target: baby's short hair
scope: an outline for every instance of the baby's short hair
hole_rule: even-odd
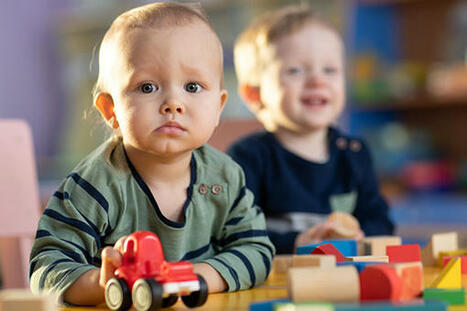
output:
[[[320,17],[309,7],[301,5],[292,5],[267,13],[253,21],[251,25],[239,35],[234,47],[234,63],[239,85],[243,85],[258,86],[261,72],[263,67],[262,53],[264,49],[284,37],[292,34],[300,30],[306,25],[310,23],[314,23],[327,28],[338,33],[333,25]]]
[[[123,13],[115,19],[105,34],[100,45],[99,58],[99,75],[96,83],[93,89],[93,98],[95,99],[98,93],[105,90],[105,57],[106,49],[119,33],[123,31],[127,31],[132,29],[161,27],[182,26],[197,20],[204,22],[215,34],[215,32],[208,20],[199,3],[193,3],[187,4],[171,2],[159,2],[146,5],[132,9]]]

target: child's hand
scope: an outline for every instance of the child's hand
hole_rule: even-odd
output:
[[[323,223],[316,225],[312,227],[306,231],[300,233],[297,237],[295,241],[295,249],[299,246],[318,243],[320,242],[333,231],[335,227],[335,223],[331,222],[323,222]]]
[[[99,285],[104,289],[108,280],[114,277],[114,272],[117,268],[121,266],[122,262],[123,244],[127,236],[123,236],[117,241],[113,247],[108,246],[103,249],[101,255],[102,259],[102,263],[100,271]]]

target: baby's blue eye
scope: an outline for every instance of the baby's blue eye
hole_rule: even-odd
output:
[[[194,93],[199,92],[201,90],[201,86],[197,83],[191,82],[185,85],[185,89],[187,92]]]
[[[140,90],[144,93],[150,93],[155,92],[159,89],[154,84],[150,83],[145,83],[140,86]]]

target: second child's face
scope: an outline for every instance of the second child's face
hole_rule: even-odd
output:
[[[271,48],[269,56],[271,61],[264,70],[260,83],[260,94],[262,103],[268,112],[268,116],[277,127],[277,130],[285,129],[301,133],[306,133],[314,130],[326,128],[334,122],[343,110],[345,98],[345,86],[343,62],[343,47],[340,39],[336,33],[322,26],[310,23],[297,32],[281,39]]]
[[[211,30],[201,22],[194,22],[184,26],[172,26],[159,29],[147,28],[133,30],[121,44],[122,50],[117,55],[108,88],[114,102],[114,112],[120,128],[125,146],[131,147],[161,157],[186,153],[204,144],[210,137],[218,123],[223,106],[227,97],[226,91],[221,89],[222,68],[220,47]]]

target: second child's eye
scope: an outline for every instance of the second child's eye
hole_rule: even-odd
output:
[[[328,74],[332,74],[337,72],[337,68],[328,66],[329,67],[325,67],[323,71],[324,71],[324,73]]]
[[[150,83],[145,83],[140,86],[140,88],[141,92],[146,93],[150,93],[155,92],[159,89],[154,84]]]
[[[303,73],[303,68],[299,67],[290,67],[286,69],[286,73],[289,74],[294,75]]]
[[[191,82],[185,85],[185,89],[187,92],[194,93],[199,92],[201,90],[201,86],[197,83]]]

